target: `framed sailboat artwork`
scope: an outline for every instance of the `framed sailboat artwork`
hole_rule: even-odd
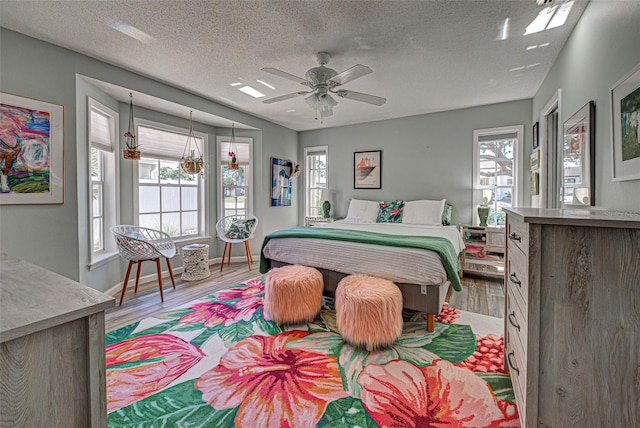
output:
[[[354,189],[381,189],[381,160],[382,150],[370,151],[354,152]]]

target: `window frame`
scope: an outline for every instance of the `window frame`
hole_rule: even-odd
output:
[[[239,161],[240,166],[248,166],[248,170],[245,170],[245,181],[246,185],[241,187],[247,188],[248,196],[245,195],[247,208],[247,215],[254,215],[254,181],[253,138],[251,137],[240,137],[234,136],[235,144],[248,144],[249,148],[249,162]],[[222,155],[222,144],[231,142],[231,136],[216,136],[216,152],[219,158],[217,164],[217,177],[218,185],[217,191],[218,219],[225,217],[224,175],[224,167],[228,162],[228,157]]]
[[[324,171],[325,171],[325,188],[330,188],[329,181],[329,145],[323,145],[319,146],[304,147],[304,164],[305,186],[305,204],[304,209],[305,217],[316,217],[321,216],[320,212],[316,215],[311,214],[311,189],[322,189],[322,187],[310,187],[310,181],[312,168],[310,168],[309,159],[309,152],[324,152],[326,160]],[[321,205],[317,208],[321,209]],[[317,168],[312,170],[318,170]]]
[[[520,176],[520,167],[522,163],[522,153],[524,125],[513,125],[509,126],[491,128],[479,129],[473,131],[473,148],[474,152],[473,157],[473,205],[472,224],[479,225],[479,220],[476,214],[478,206],[482,203],[482,190],[491,190],[499,188],[511,188],[511,207],[519,206],[522,193],[522,180]],[[499,185],[480,185],[480,158],[479,147],[481,137],[497,135],[513,133],[516,135],[513,150],[513,170],[512,174],[514,182],[511,186]],[[503,227],[504,224],[497,225],[495,221],[494,222],[488,221],[487,225]]]
[[[89,238],[88,242],[89,266],[90,270],[100,266],[109,261],[118,257],[118,250],[115,241],[111,238],[110,227],[119,223],[120,218],[119,201],[120,197],[119,192],[120,187],[118,154],[119,150],[119,113],[88,96],[87,105],[87,141],[88,145],[87,160],[88,189],[87,193],[88,209],[88,226]],[[93,111],[108,118],[111,131],[111,152],[92,143],[92,115]],[[101,208],[102,212],[102,235],[103,247],[96,251],[94,247],[94,239],[95,235],[93,223],[96,216],[94,212],[93,191],[95,183],[100,183],[102,190]],[[92,152],[94,148],[99,151],[99,161],[101,163],[102,175],[102,180],[94,180],[92,173]]]
[[[177,244],[182,245],[198,242],[204,242],[209,240],[208,209],[207,211],[206,195],[208,187],[207,181],[201,175],[196,175],[197,198],[198,210],[197,208],[198,229],[198,233],[194,235],[189,235],[171,236],[172,240]],[[177,134],[184,136],[184,145],[186,143],[189,132],[188,128],[179,127],[145,119],[138,118],[134,118],[134,123],[135,135],[140,135],[139,128],[140,126]],[[139,199],[140,195],[139,168],[139,162],[134,162],[132,182],[133,190],[133,212],[134,224],[140,225],[140,206]],[[144,153],[144,142],[138,141],[142,153],[140,157],[162,161],[180,162],[183,150],[180,150],[180,157],[175,158],[171,156],[161,155],[153,153]],[[192,131],[194,136],[202,139],[202,152],[204,159],[208,158],[207,150],[208,142],[208,134],[202,132]],[[163,185],[159,179],[157,184],[143,183],[143,187],[158,187],[161,193]],[[168,186],[182,188],[182,184]],[[162,206],[160,205],[160,215],[162,215]],[[205,175],[207,172],[207,165],[205,165]],[[182,208],[177,212],[182,213]]]

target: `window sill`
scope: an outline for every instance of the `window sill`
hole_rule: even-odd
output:
[[[93,256],[91,261],[88,265],[89,271],[96,269],[109,263],[119,258],[119,252],[106,252],[108,253],[103,253],[99,255]]]
[[[174,244],[178,247],[183,247],[187,245],[198,243],[209,243],[212,239],[212,237],[208,235],[204,236],[196,236],[187,238],[173,239],[172,237]]]

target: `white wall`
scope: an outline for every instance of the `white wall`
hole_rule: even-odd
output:
[[[640,63],[640,0],[619,0],[613,1],[591,0],[563,49],[533,99],[533,120],[538,122],[541,109],[560,87],[562,96],[560,116],[560,123],[566,120],[591,100],[595,101],[596,110],[595,191],[595,205],[609,209],[640,212],[640,180],[612,182],[612,169],[611,118],[609,96],[609,88]]]
[[[264,234],[297,223],[297,199],[291,207],[269,207],[270,186],[268,177],[270,156],[297,159],[297,132],[219,104],[176,88],[60,47],[1,28],[0,33],[0,88],[5,92],[64,105],[64,203],[55,205],[0,205],[0,250],[26,260],[97,289],[106,290],[122,279],[112,283],[114,275],[104,271],[113,269],[113,264],[89,272],[86,263],[87,239],[88,208],[77,195],[87,194],[88,160],[86,153],[86,133],[81,135],[78,131],[86,120],[86,113],[78,114],[79,105],[86,109],[86,95],[93,94],[112,107],[112,101],[105,100],[95,93],[96,88],[80,83],[77,88],[77,74],[103,81],[219,116],[257,128],[254,136],[254,212],[260,219],[257,235],[252,244],[253,252],[258,253]],[[132,215],[131,166],[121,162],[121,221],[131,221]],[[127,121],[128,110],[125,105],[120,103],[121,126]],[[211,176],[211,192],[215,192],[217,176]],[[213,232],[216,214],[210,218],[209,228]],[[185,120],[175,118],[177,127],[188,124]],[[116,272],[124,273],[118,259]],[[210,137],[209,144],[215,148],[215,138]],[[215,257],[216,245],[212,242],[212,256]],[[208,195],[215,204],[215,193]],[[209,160],[215,165],[215,158]]]
[[[300,133],[299,154],[303,155],[305,146],[329,145],[329,181],[334,200],[332,208],[336,216],[345,216],[351,197],[373,200],[400,199],[405,200],[446,198],[454,206],[453,221],[457,223],[470,223],[476,214],[472,212],[473,130],[523,124],[525,129],[531,129],[531,99],[484,106],[327,129],[310,131]],[[353,189],[354,151],[365,151],[382,149],[382,189]],[[523,192],[528,192],[528,156],[519,170],[526,172]],[[531,146],[531,133],[525,131],[524,146]],[[304,183],[303,170],[298,182]],[[304,195],[301,191],[298,198],[303,201]],[[301,206],[300,219],[304,215]]]

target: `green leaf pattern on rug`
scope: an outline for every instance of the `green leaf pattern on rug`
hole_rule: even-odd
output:
[[[194,379],[168,388],[153,395],[109,414],[108,419],[108,426],[112,428],[137,427],[143,428],[172,427],[235,427],[233,422],[237,409],[225,410],[214,410],[209,404],[202,401],[202,393],[194,387]],[[194,425],[193,421],[198,421]]]
[[[131,338],[155,334],[172,334],[183,338],[203,353],[210,362],[208,366],[188,371],[166,388],[108,414],[109,427],[145,427],[168,426],[211,427],[233,427],[238,408],[217,410],[203,400],[202,393],[193,385],[206,370],[210,370],[231,347],[243,340],[255,335],[275,336],[291,329],[264,319],[262,311],[263,295],[263,277],[203,298],[187,307],[166,312],[108,333],[105,338],[108,345]],[[427,334],[424,322],[405,322],[401,337],[394,345],[384,350],[369,352],[345,343],[336,328],[336,318],[330,300],[313,322],[293,327],[304,330],[305,334],[294,336],[287,344],[287,349],[304,351],[309,355],[315,354],[335,357],[344,390],[350,396],[329,402],[316,425],[323,427],[380,427],[359,400],[363,391],[358,379],[368,365],[385,365],[393,361],[405,361],[417,367],[430,366],[435,360],[446,360],[455,365],[473,354],[477,345],[475,335],[469,325],[436,323],[434,332]],[[495,373],[477,374],[483,378],[499,400],[514,402],[513,392],[508,375]],[[131,363],[135,368],[135,355]]]
[[[127,339],[130,335],[139,325],[139,321],[138,321],[118,329],[112,331],[106,334],[105,338],[107,346],[120,341]]]
[[[317,425],[326,428],[362,427],[363,428],[378,428],[379,426],[371,417],[363,406],[361,401],[352,397],[345,398],[336,400],[330,403],[322,417]]]

